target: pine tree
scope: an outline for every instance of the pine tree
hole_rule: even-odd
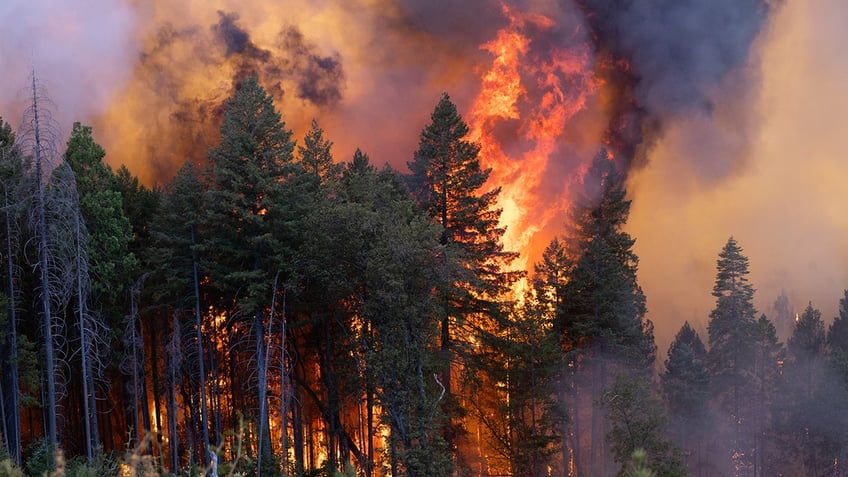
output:
[[[791,336],[787,343],[787,354],[783,372],[779,413],[781,417],[778,434],[781,438],[781,453],[795,457],[796,465],[801,464],[799,470],[809,475],[822,475],[830,469],[833,463],[840,455],[840,446],[844,430],[834,425],[840,419],[836,416],[830,416],[825,404],[838,402],[836,389],[829,389],[825,367],[826,337],[825,327],[820,312],[809,303],[797,319]]]
[[[145,261],[151,265],[154,276],[152,290],[155,303],[171,305],[175,330],[182,326],[178,318],[183,312],[194,317],[194,346],[188,354],[195,362],[199,407],[200,447],[204,453],[210,444],[205,359],[203,328],[205,314],[201,303],[200,260],[198,253],[202,221],[205,210],[204,198],[206,186],[201,180],[194,166],[187,162],[179,170],[163,192],[161,211],[152,222],[151,235],[154,244],[149,248]],[[185,359],[182,349],[173,348],[183,338],[176,335],[171,340],[169,355],[176,359]],[[176,368],[170,370],[172,385],[176,385]],[[176,425],[176,416],[168,416],[171,421]],[[217,444],[217,437],[212,444]]]
[[[632,250],[635,240],[622,230],[629,214],[630,202],[626,197],[623,179],[613,163],[602,150],[596,157],[586,179],[583,204],[576,209],[576,233],[571,239],[575,241],[578,253],[573,268],[569,271],[564,303],[561,313],[562,330],[581,346],[591,346],[596,357],[610,358],[633,369],[646,370],[652,366],[656,352],[653,336],[653,324],[645,318],[647,300],[637,281],[638,258]]]
[[[306,134],[304,138],[304,144],[297,147],[300,164],[307,173],[312,174],[320,178],[321,185],[328,189],[332,189],[340,178],[342,171],[342,164],[334,164],[331,150],[332,142],[324,138],[324,131],[319,126],[317,121],[313,119],[310,130]]]
[[[638,449],[644,449],[648,465],[660,475],[672,477],[683,477],[689,475],[681,460],[681,452],[665,437],[668,421],[661,402],[652,392],[649,382],[643,377],[630,377],[623,374],[617,376],[610,390],[602,394],[601,403],[605,408],[612,427],[607,436],[612,448],[613,459],[622,466],[616,476],[630,476],[631,455]]]
[[[433,111],[430,123],[423,129],[413,161],[408,163],[411,172],[410,185],[418,206],[442,227],[440,242],[443,246],[442,258],[453,273],[447,287],[440,291],[444,304],[441,325],[441,348],[447,364],[441,380],[446,389],[445,408],[450,420],[444,435],[452,448],[456,446],[456,436],[459,431],[453,420],[464,412],[457,398],[451,368],[458,366],[457,359],[469,355],[468,337],[475,335],[479,343],[485,340],[484,334],[502,331],[504,296],[521,274],[507,269],[517,254],[504,250],[501,240],[505,230],[498,224],[501,210],[495,206],[500,188],[483,191],[491,169],[481,169],[479,157],[480,146],[465,139],[469,130],[448,95],[444,94]]]
[[[256,363],[257,379],[252,384],[257,390],[259,450],[256,475],[261,473],[263,459],[268,463],[271,457],[271,446],[268,434],[267,383],[267,330],[274,318],[268,315],[277,274],[284,265],[275,259],[282,247],[278,230],[287,226],[278,222],[282,198],[282,184],[286,181],[292,161],[294,144],[270,96],[253,75],[238,84],[233,96],[225,101],[220,144],[209,152],[210,163],[206,223],[217,231],[202,247],[212,255],[211,274],[223,302],[234,303],[228,314],[233,318],[244,319],[252,328],[254,345],[251,354]]]
[[[744,428],[743,423],[751,419],[752,415],[746,396],[750,393],[754,375],[754,350],[753,341],[756,311],[753,304],[754,288],[748,281],[748,260],[734,238],[730,237],[718,257],[716,279],[712,294],[716,299],[716,306],[711,313],[708,325],[709,342],[708,365],[710,372],[713,397],[721,413],[721,419],[730,426],[728,455],[741,475],[749,475],[753,470],[753,443],[749,436],[743,436]]]
[[[777,387],[781,372],[781,365],[784,359],[784,349],[777,336],[776,329],[772,322],[763,313],[755,324],[753,332],[753,344],[754,359],[753,374],[751,383],[752,391],[749,400],[753,402],[753,419],[748,426],[753,434],[754,448],[754,475],[773,475],[779,471],[773,466],[774,461],[767,454],[772,452],[774,447],[774,422],[772,410],[774,403],[778,398]]]
[[[707,367],[707,351],[696,331],[687,322],[679,330],[669,348],[665,365],[665,371],[661,376],[661,386],[668,406],[672,430],[690,457],[692,467],[701,467],[702,455],[700,451],[709,421],[709,373]]]
[[[846,290],[839,302],[838,314],[829,327],[826,336],[828,354],[824,388],[822,395],[825,399],[818,409],[823,410],[822,419],[838,431],[835,435],[833,453],[837,463],[834,470],[840,473],[845,473],[844,462],[848,461],[848,436],[844,431],[848,426],[848,417],[842,410],[848,408],[848,290]]]
[[[535,297],[548,313],[552,315],[550,328],[557,341],[559,353],[556,360],[559,367],[557,392],[556,419],[560,424],[560,438],[561,468],[565,474],[569,476],[571,467],[580,468],[579,446],[576,438],[579,433],[576,425],[579,412],[577,389],[574,378],[577,366],[575,348],[578,344],[572,328],[564,322],[563,317],[565,302],[565,289],[575,260],[570,256],[566,244],[558,238],[554,238],[543,253],[542,261],[535,266],[533,280]]]
[[[622,230],[629,215],[630,201],[626,199],[623,177],[602,149],[596,156],[584,180],[583,194],[572,211],[573,221],[566,254],[569,261],[562,305],[557,318],[565,341],[573,345],[570,358],[575,364],[575,373],[587,378],[575,397],[575,406],[591,408],[591,443],[587,453],[582,449],[576,449],[581,466],[577,473],[604,474],[604,422],[602,413],[594,406],[612,376],[622,369],[645,374],[652,368],[656,353],[652,322],[646,318],[646,298],[637,280],[638,258],[632,249],[635,240]],[[574,427],[581,427],[581,417],[575,408]],[[575,442],[580,442],[580,436],[575,436]]]
[[[130,223],[124,212],[122,195],[115,189],[116,183],[112,169],[102,161],[106,152],[92,138],[92,129],[77,122],[73,126],[64,157],[72,171],[72,180],[78,197],[81,225],[77,230],[83,230],[84,237],[78,233],[78,277],[77,303],[80,320],[80,334],[84,379],[83,384],[86,414],[91,421],[88,425],[87,449],[89,461],[93,458],[93,450],[100,445],[97,434],[96,403],[94,383],[102,376],[105,362],[104,352],[108,349],[109,343],[103,339],[108,326],[104,314],[113,316],[113,323],[119,321],[115,318],[122,314],[121,306],[125,294],[129,289],[129,278],[137,264],[135,257],[128,249],[132,234]]]

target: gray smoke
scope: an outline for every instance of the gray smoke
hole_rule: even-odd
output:
[[[626,150],[627,142],[643,144],[632,153],[645,156],[657,134],[672,121],[695,121],[700,128],[692,128],[688,137],[690,158],[706,180],[719,179],[735,171],[746,154],[756,114],[752,105],[759,84],[758,61],[752,54],[756,40],[767,25],[774,5],[767,0],[667,0],[645,1],[619,0],[576,0],[583,11],[600,58],[616,69],[610,76],[633,100],[618,111],[622,123],[638,122],[634,129],[620,138]]]

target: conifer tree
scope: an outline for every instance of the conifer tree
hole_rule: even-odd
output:
[[[575,372],[585,377],[583,389],[578,389],[574,401],[577,407],[586,406],[591,409],[590,445],[588,449],[576,449],[581,467],[577,473],[606,474],[604,448],[605,422],[602,412],[594,406],[613,376],[623,369],[638,373],[647,373],[652,367],[656,353],[652,322],[646,318],[646,298],[637,280],[638,258],[632,249],[635,240],[623,230],[629,214],[630,202],[626,197],[623,177],[605,151],[601,150],[596,156],[584,180],[583,193],[573,211],[573,228],[566,253],[570,261],[561,309],[557,317],[565,340],[574,347],[569,351],[575,363]],[[575,408],[574,427],[579,430],[581,416]],[[580,442],[580,436],[575,436],[575,443]]]
[[[256,475],[261,473],[263,459],[268,464],[271,457],[271,446],[268,434],[267,383],[267,328],[275,317],[267,316],[272,303],[275,278],[283,265],[276,260],[281,245],[278,230],[287,226],[277,221],[281,209],[282,185],[286,180],[293,155],[294,143],[270,96],[254,76],[249,76],[238,84],[233,95],[225,102],[220,145],[209,151],[210,163],[206,223],[217,231],[202,247],[211,254],[211,274],[223,302],[233,303],[228,314],[249,324],[253,338],[252,356],[256,363],[256,379],[252,384],[257,391],[259,449]]]
[[[826,334],[821,312],[810,303],[796,320],[792,335],[787,342],[787,352],[780,392],[781,398],[777,407],[780,418],[777,435],[781,438],[780,451],[783,456],[792,456],[798,473],[809,475],[823,475],[830,470],[835,459],[840,458],[840,449],[845,430],[836,425],[840,420],[838,412],[831,416],[825,405],[839,403],[838,388],[831,388],[827,382],[829,377],[826,373]]]
[[[710,371],[712,394],[720,412],[721,421],[726,422],[731,430],[728,439],[728,456],[744,476],[753,471],[754,444],[750,436],[744,435],[745,427],[741,424],[752,418],[752,411],[746,396],[750,393],[754,375],[754,353],[755,309],[753,304],[754,288],[748,281],[748,259],[734,238],[730,237],[720,253],[717,263],[717,274],[712,294],[716,299],[716,306],[711,312],[708,327],[709,341],[708,366]]]
[[[763,313],[754,325],[752,346],[754,355],[753,372],[751,383],[752,390],[749,400],[753,402],[752,419],[748,425],[753,435],[754,451],[754,475],[772,475],[780,471],[773,465],[775,460],[766,455],[772,452],[774,447],[774,420],[772,411],[774,403],[778,397],[778,382],[780,378],[781,370],[780,366],[784,359],[784,347],[778,340],[776,329],[773,323]]]
[[[75,234],[77,238],[77,304],[79,317],[84,396],[87,422],[87,452],[89,460],[93,459],[93,450],[100,445],[97,431],[95,383],[103,374],[105,361],[104,352],[108,349],[106,316],[112,315],[111,323],[117,323],[124,297],[129,288],[129,276],[138,263],[128,249],[132,234],[130,223],[124,212],[122,195],[115,189],[115,177],[111,169],[103,161],[106,152],[92,138],[92,129],[77,122],[73,127],[64,155],[71,172],[68,178],[78,197],[79,216]]]
[[[665,365],[665,371],[661,376],[661,387],[667,403],[672,431],[676,436],[684,450],[688,451],[690,463],[695,469],[702,465],[701,446],[706,434],[709,421],[709,373],[707,367],[707,351],[696,331],[687,322],[679,330],[669,348]]]
[[[601,151],[595,158],[586,179],[583,204],[576,209],[576,232],[572,238],[578,253],[564,289],[565,298],[560,317],[562,331],[569,337],[569,341],[590,346],[597,357],[610,358],[633,369],[646,370],[652,365],[656,354],[652,323],[645,318],[646,298],[637,280],[638,258],[632,249],[635,240],[623,229],[629,215],[630,203],[627,199],[622,177],[613,161],[607,158],[605,151]]]
[[[577,345],[573,331],[563,318],[565,302],[565,289],[575,260],[570,255],[566,243],[558,238],[554,238],[543,253],[542,261],[535,265],[533,280],[535,297],[551,316],[550,332],[556,337],[559,354],[556,360],[559,367],[557,392],[556,417],[560,424],[560,451],[562,460],[561,469],[568,475],[570,467],[580,468],[580,459],[579,446],[575,438],[579,433],[576,417],[580,410],[574,378],[576,367],[576,355],[573,351]]]
[[[209,449],[210,444],[204,343],[203,328],[205,314],[201,300],[201,267],[198,251],[203,215],[205,211],[204,196],[207,187],[201,180],[194,166],[189,161],[180,168],[163,193],[161,210],[153,222],[151,233],[153,244],[149,249],[145,261],[150,264],[155,278],[151,287],[154,299],[157,303],[170,305],[174,315],[175,330],[182,326],[178,319],[183,312],[193,316],[194,338],[193,348],[189,353],[195,364],[199,405],[200,449]],[[183,337],[173,336],[169,352],[174,358],[184,359],[182,350],[173,348]],[[169,417],[176,426],[176,416]],[[169,369],[170,374],[175,374],[176,369]],[[217,437],[212,444],[217,444]]]
[[[411,170],[410,187],[419,207],[442,227],[440,242],[443,246],[442,259],[453,264],[444,269],[453,271],[447,286],[440,291],[444,305],[441,323],[441,348],[447,365],[441,380],[446,390],[445,404],[448,417],[456,417],[463,413],[457,397],[451,369],[458,364],[456,358],[469,355],[468,337],[474,335],[483,340],[481,334],[502,331],[504,297],[520,274],[507,269],[517,254],[504,250],[501,240],[505,230],[498,223],[501,212],[496,203],[500,188],[485,189],[490,169],[482,169],[478,157],[480,146],[466,139],[469,129],[448,96],[444,93],[431,115],[431,121],[420,134],[419,146],[408,166]],[[452,448],[456,445],[457,423],[451,419],[445,435]]]

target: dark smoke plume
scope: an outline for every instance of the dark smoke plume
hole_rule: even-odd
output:
[[[296,27],[290,27],[281,34],[281,50],[287,52],[288,56],[283,63],[283,72],[297,84],[298,97],[319,106],[333,106],[341,100],[344,80],[344,74],[340,55],[322,56],[316,52],[316,48],[308,43],[301,32]]]
[[[215,144],[221,119],[222,104],[231,93],[233,87],[249,75],[256,75],[279,104],[289,95],[317,108],[334,108],[343,97],[345,75],[341,59],[337,54],[323,55],[296,27],[283,27],[278,34],[278,41],[261,45],[240,22],[240,15],[234,12],[217,11],[217,22],[205,27],[195,25],[178,28],[169,23],[158,25],[155,34],[140,55],[134,77],[143,84],[135,87],[136,97],[133,106],[139,110],[128,114],[146,117],[145,127],[141,129],[143,154],[152,177],[159,182],[166,182],[184,160],[200,165],[205,163],[207,150]]]
[[[271,59],[271,52],[257,47],[251,40],[248,32],[236,24],[239,17],[237,13],[226,13],[218,10],[220,21],[212,27],[212,31],[223,41],[226,46],[226,56],[237,54],[250,59],[264,63]]]
[[[703,172],[721,177],[735,170],[734,158],[744,155],[744,141],[738,141],[739,131],[750,129],[750,113],[727,115],[716,109],[716,99],[743,102],[744,108],[734,108],[734,113],[752,110],[752,92],[759,79],[751,57],[754,43],[766,25],[773,7],[768,0],[669,0],[647,1],[617,0],[576,0],[584,13],[598,56],[602,73],[619,91],[619,104],[615,106],[608,139],[614,149],[633,159],[643,159],[656,135],[669,121],[695,117],[703,119],[704,129],[700,138],[695,138],[709,154],[693,157]],[[733,124],[720,124],[728,120]]]

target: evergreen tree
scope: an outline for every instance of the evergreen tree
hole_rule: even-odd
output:
[[[623,476],[630,475],[631,456],[638,449],[643,449],[646,455],[648,465],[661,476],[689,476],[681,460],[681,453],[666,437],[667,418],[660,400],[652,393],[650,383],[643,377],[629,377],[622,374],[617,376],[611,389],[602,395],[601,402],[605,408],[612,427],[607,436],[612,448],[613,459],[622,466],[616,475]]]
[[[258,391],[255,405],[257,410],[259,447],[257,473],[261,473],[263,459],[268,463],[271,457],[267,403],[267,328],[275,318],[267,315],[274,300],[275,278],[284,265],[276,259],[282,247],[279,230],[288,226],[280,222],[283,185],[289,174],[294,144],[270,96],[253,75],[238,84],[233,95],[225,102],[220,145],[210,150],[209,190],[207,194],[207,213],[204,223],[217,231],[203,245],[204,250],[210,253],[212,278],[223,302],[233,303],[227,314],[233,319],[240,319],[250,326],[253,337],[252,357],[256,364],[256,379],[251,385]]]
[[[204,197],[206,188],[193,165],[187,162],[182,166],[163,192],[161,211],[152,222],[151,233],[152,244],[144,261],[149,264],[154,277],[151,288],[154,303],[169,306],[174,316],[175,330],[183,327],[178,318],[183,313],[194,316],[189,328],[194,327],[194,345],[187,354],[195,364],[199,405],[200,449],[205,453],[211,443],[217,444],[217,435],[215,441],[210,443],[209,428],[209,418],[207,393],[203,328],[205,315],[201,301],[201,274],[198,248],[201,241],[200,232],[205,210]],[[172,347],[180,342],[181,336],[174,336],[170,354],[183,360],[182,350]],[[169,416],[169,420],[176,422],[176,416]],[[176,374],[176,368],[170,370],[172,374]]]
[[[630,202],[626,197],[623,178],[603,150],[596,157],[586,179],[584,205],[577,208],[577,234],[571,239],[577,242],[579,253],[564,290],[565,298],[560,318],[564,322],[561,326],[572,342],[591,347],[596,357],[610,358],[633,369],[647,370],[652,366],[656,352],[653,336],[653,324],[645,318],[646,311],[645,296],[637,281],[638,258],[632,250],[635,240],[622,230],[629,214]]]
[[[73,126],[65,154],[65,158],[72,171],[72,179],[78,196],[81,225],[77,230],[83,230],[84,236],[77,233],[78,248],[77,258],[86,262],[78,265],[78,280],[77,303],[80,325],[81,358],[83,363],[84,396],[87,419],[92,421],[86,426],[91,435],[87,439],[88,458],[93,460],[93,450],[100,446],[97,430],[95,383],[103,374],[105,352],[110,345],[104,338],[109,327],[103,315],[114,317],[111,323],[118,323],[117,316],[121,316],[124,296],[129,289],[129,278],[138,262],[128,249],[132,234],[130,223],[124,212],[122,195],[115,189],[115,177],[108,165],[103,162],[105,150],[93,140],[91,128],[77,122]]]
[[[324,132],[319,126],[316,120],[313,119],[310,130],[306,134],[304,138],[304,144],[297,147],[300,164],[307,173],[312,174],[320,178],[321,185],[329,189],[333,188],[340,178],[342,171],[342,164],[334,164],[331,150],[332,142],[324,138]]]
[[[580,464],[577,473],[606,474],[604,455],[604,414],[594,407],[611,377],[624,369],[644,374],[652,368],[656,353],[652,322],[646,318],[646,299],[637,281],[638,258],[632,250],[635,240],[622,230],[629,215],[630,201],[626,199],[623,177],[602,149],[596,156],[584,180],[582,195],[572,212],[574,222],[566,251],[567,281],[563,289],[564,298],[557,317],[564,342],[573,348],[568,350],[579,383],[575,395],[574,428],[582,431],[580,408],[591,410],[589,449],[575,449]],[[579,444],[581,436],[576,434],[574,441]]]
[[[778,340],[775,326],[765,315],[761,315],[754,326],[752,343],[754,356],[753,373],[751,383],[752,392],[748,400],[752,402],[752,420],[747,426],[753,435],[754,451],[754,475],[773,475],[779,472],[772,457],[774,449],[774,422],[772,410],[775,402],[778,398],[778,383],[781,372],[781,364],[784,359],[784,351],[783,346]]]
[[[829,355],[828,361],[833,369],[844,383],[848,386],[848,290],[845,290],[843,296],[840,300],[838,314],[834,319],[828,329],[826,338]]]
[[[444,94],[433,111],[430,123],[423,129],[413,161],[408,163],[411,173],[410,183],[413,196],[421,209],[442,227],[440,242],[443,246],[441,258],[456,265],[446,266],[453,274],[446,287],[440,291],[444,303],[441,324],[441,348],[447,364],[441,380],[446,389],[445,409],[450,419],[444,435],[451,447],[455,447],[458,430],[455,419],[463,414],[462,405],[457,399],[451,368],[458,365],[457,358],[470,356],[470,336],[482,343],[486,334],[496,334],[504,330],[502,308],[505,296],[519,276],[519,272],[508,271],[508,266],[517,255],[504,250],[501,240],[505,230],[498,225],[501,210],[495,207],[500,188],[483,191],[491,169],[481,169],[479,157],[480,146],[465,139],[469,130],[448,95]]]
[[[780,417],[779,430],[781,454],[792,456],[797,472],[809,475],[823,475],[831,469],[835,459],[839,458],[844,429],[834,425],[840,421],[837,415],[832,415],[824,406],[828,404],[836,404],[838,395],[826,383],[825,365],[826,335],[824,323],[820,312],[810,303],[796,320],[792,335],[787,342],[787,354],[783,372],[780,403],[778,411]]]
[[[754,375],[754,352],[753,339],[756,311],[753,304],[754,288],[748,281],[748,260],[734,238],[730,237],[718,257],[716,279],[712,294],[716,299],[716,305],[710,315],[708,326],[709,341],[708,366],[710,370],[713,397],[720,412],[721,421],[726,423],[731,430],[727,440],[729,457],[740,475],[749,475],[753,470],[753,453],[754,444],[750,436],[743,435],[745,428],[743,424],[751,420],[753,414],[746,397],[750,394]]]
[[[129,288],[130,272],[138,263],[128,249],[132,234],[131,224],[124,212],[123,198],[116,188],[116,178],[110,167],[103,162],[105,151],[92,137],[92,129],[77,122],[73,127],[67,146],[65,157],[73,171],[80,202],[80,208],[85,222],[90,230],[89,239],[89,267],[92,277],[92,291],[101,304],[112,304],[122,298]]]
[[[573,331],[562,319],[565,305],[565,290],[574,261],[570,256],[565,243],[558,238],[554,238],[543,253],[542,261],[534,267],[533,285],[535,296],[539,303],[551,317],[550,332],[556,337],[559,353],[554,361],[559,368],[557,375],[558,383],[556,394],[556,419],[560,424],[560,439],[561,469],[565,475],[569,475],[572,464],[576,468],[580,467],[579,446],[575,437],[579,434],[575,428],[579,411],[577,389],[575,385],[574,376],[577,366],[575,348],[577,344]]]
[[[824,401],[817,408],[822,411],[822,420],[838,432],[830,434],[835,437],[833,453],[836,463],[834,470],[839,473],[845,473],[844,462],[848,461],[848,435],[845,431],[848,427],[848,416],[842,411],[848,407],[848,290],[846,290],[839,302],[838,314],[829,327],[826,336],[828,354],[824,388],[822,394]]]
[[[679,330],[669,348],[665,365],[665,371],[661,376],[661,387],[668,406],[672,431],[689,457],[690,468],[699,468],[703,465],[701,449],[709,421],[709,373],[707,367],[707,351],[696,331],[687,322]]]
[[[505,363],[501,368],[493,368],[488,377],[496,383],[478,397],[481,410],[489,410],[478,417],[491,437],[492,452],[486,457],[489,465],[492,469],[502,468],[509,471],[510,475],[525,477],[540,477],[549,473],[553,465],[552,458],[557,449],[552,445],[559,441],[565,418],[558,405],[559,376],[562,370],[559,337],[553,329],[554,314],[545,303],[539,301],[531,294],[527,294],[523,302],[514,312],[508,334],[483,352],[480,358],[492,363]]]

